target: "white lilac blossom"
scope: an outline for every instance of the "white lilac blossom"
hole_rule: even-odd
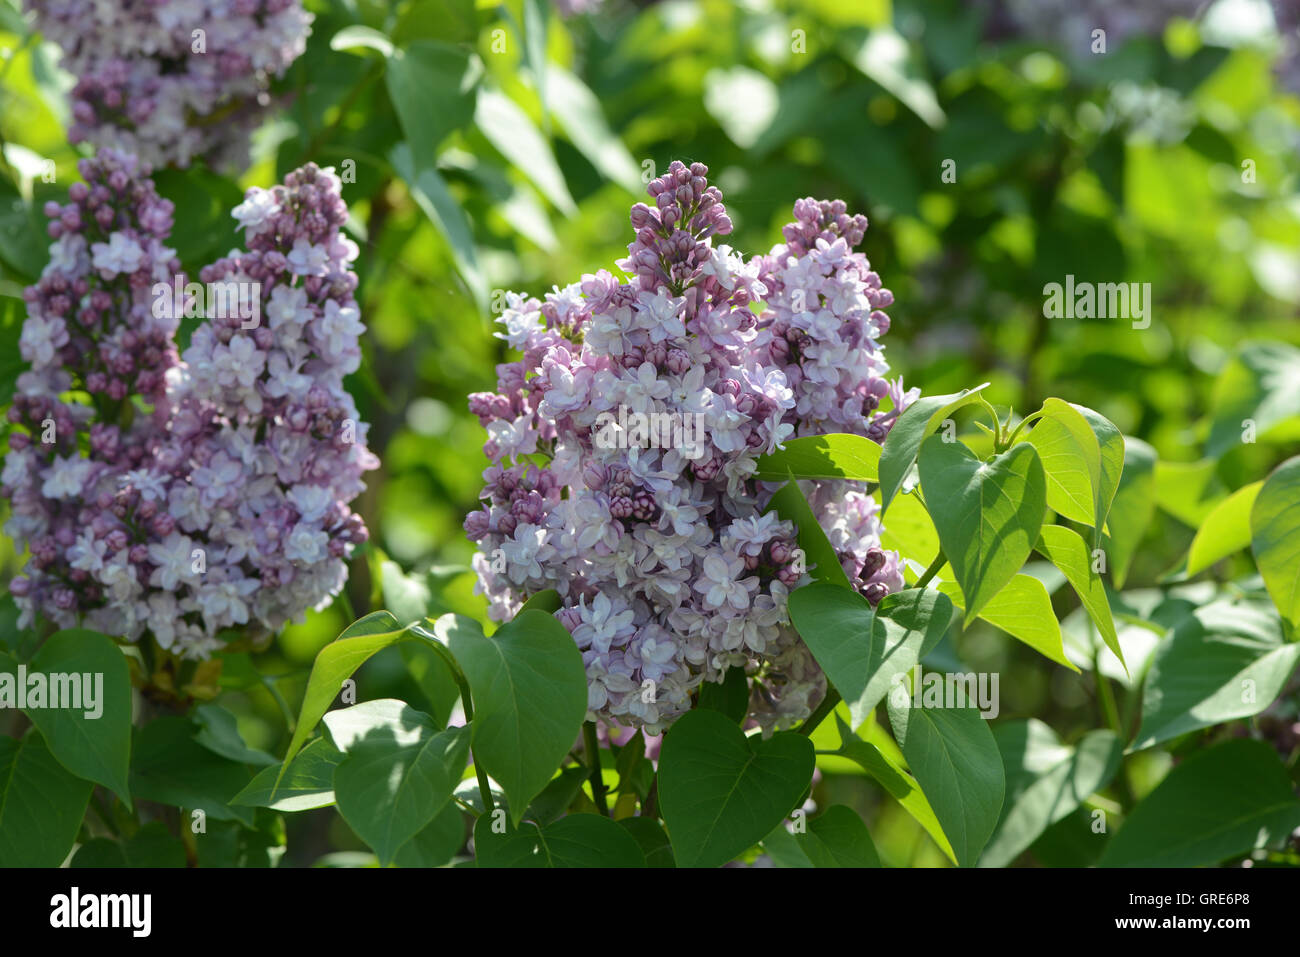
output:
[[[334,172],[306,165],[272,190],[251,189],[241,208],[264,211],[257,219],[242,214],[246,246],[201,271],[205,283],[229,283],[260,299],[269,325],[222,318],[210,304],[183,357],[176,354],[173,310],[156,308],[154,284],[170,288],[181,266],[164,242],[172,227],[172,206],[157,196],[146,167],[133,157],[106,149],[79,166],[85,182],[72,185],[69,205],[48,204],[51,259],[39,282],[24,293],[28,308],[20,349],[32,368],[21,375],[9,419],[13,425],[0,486],[12,509],[4,530],[31,553],[23,573],[10,583],[25,628],[40,616],[63,628],[80,624],[134,641],[149,632],[161,646],[188,657],[205,658],[232,627],[263,635],[331,600],[346,580],[345,561],[367,530],[347,505],[363,490],[362,472],[379,464],[365,446],[367,430],[342,382],[360,360],[356,278],[348,267],[358,249],[338,232],[347,215]],[[290,268],[288,254],[302,242],[318,251],[319,273],[302,277]],[[106,249],[98,264],[77,250]],[[88,392],[90,405],[59,397]]]
[[[563,604],[556,614],[581,649],[588,674],[590,718],[655,734],[691,707],[703,681],[720,682],[731,668],[742,669],[750,681],[750,716],[766,730],[790,726],[810,713],[826,693],[825,677],[789,622],[788,592],[809,580],[792,523],[764,510],[780,485],[754,480],[757,458],[796,436],[848,431],[882,442],[896,416],[917,394],[890,380],[878,339],[888,329],[891,295],[857,247],[867,227],[865,217],[848,215],[842,202],[797,201],[781,245],[748,260],[712,239],[732,230],[717,189],[706,184],[704,165],[675,163],[648,187],[654,206],[637,203],[630,214],[636,237],[620,266],[629,280],[603,270],[536,300],[510,294],[499,334],[523,358],[498,366],[498,391],[471,394],[469,404],[489,435],[482,507],[466,517],[465,532],[479,547],[474,564],[493,619],[509,618],[531,594],[555,588]],[[850,577],[872,604],[904,585],[896,554],[881,549],[877,506],[863,484],[803,481],[801,486]],[[619,413],[700,418],[697,449],[653,442],[628,430],[618,444],[601,438]]]
[[[70,92],[73,122],[68,139],[132,152],[154,165],[188,166],[195,157],[205,157],[212,165],[243,169],[247,164],[249,136],[271,103],[268,87],[304,52],[312,18],[296,0],[29,0],[37,28],[63,51],[62,66],[77,78]]]

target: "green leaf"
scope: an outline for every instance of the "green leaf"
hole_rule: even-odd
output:
[[[187,811],[202,810],[209,819],[240,821],[250,828],[254,825],[252,809],[230,806],[232,798],[246,787],[252,775],[245,767],[213,753],[195,740],[197,728],[190,719],[179,717],[161,717],[136,730],[131,771],[131,791],[135,798],[170,805]]]
[[[128,840],[119,842],[101,838],[93,839],[80,847],[68,865],[73,868],[183,868],[187,866],[185,846],[173,836],[163,821],[151,821],[143,826]]]
[[[59,867],[73,847],[93,789],[92,783],[73,776],[54,758],[38,730],[32,728],[20,741],[0,735],[0,867]]]
[[[896,550],[901,557],[913,560],[926,567],[937,557],[940,547],[938,533],[918,494],[905,494],[895,498],[888,522],[883,528],[881,535],[881,548]]]
[[[1155,472],[1157,456],[1153,448],[1138,438],[1124,437],[1124,461],[1120,481],[1113,501],[1107,526],[1109,530],[1104,539],[1112,580],[1116,588],[1122,588],[1134,554],[1155,512]]]
[[[616,822],[630,833],[639,846],[645,858],[647,868],[672,868],[676,866],[668,836],[657,820],[649,817],[630,817]]]
[[[638,195],[643,189],[640,177],[640,168],[620,139],[608,126],[598,99],[578,76],[552,63],[548,65],[549,109],[569,139],[599,173],[630,192]]]
[[[890,694],[887,704],[891,726],[912,772],[931,805],[961,867],[975,864],[997,823],[1003,803],[1005,782],[1001,758],[989,727],[973,707],[936,708],[911,706],[910,695]]]
[[[1249,341],[1241,343],[1236,354],[1221,371],[1215,383],[1212,404],[1212,423],[1205,454],[1216,459],[1242,443],[1247,421],[1253,424],[1256,441],[1290,440],[1300,436],[1298,416],[1300,412],[1300,349],[1287,343],[1268,341]]]
[[[1094,548],[1100,546],[1119,486],[1122,481],[1126,455],[1126,446],[1124,436],[1112,422],[1090,408],[1072,404],[1073,409],[1080,413],[1088,423],[1097,440],[1100,454],[1100,471],[1096,493],[1094,532],[1091,544]]]
[[[468,124],[475,114],[476,93],[484,69],[477,56],[459,47],[429,39],[415,39],[404,50],[392,51],[386,66],[385,79],[389,95],[409,145],[410,153],[417,165],[426,169],[432,168],[439,145],[451,132]],[[436,90],[437,108],[431,108],[430,98]]]
[[[1112,839],[1098,865],[1102,867],[1191,867],[1216,864],[1259,848],[1281,845],[1300,823],[1300,805],[1287,774],[1271,745],[1261,741],[1241,739],[1226,741],[1191,755],[1170,771],[1163,781],[1130,812],[1119,832]]]
[[[750,688],[744,667],[731,666],[725,673],[721,682],[705,681],[700,687],[697,706],[714,710],[724,714],[737,724],[743,724],[749,710]],[[843,588],[834,589],[843,594],[847,593]]]
[[[1046,507],[1046,478],[1036,450],[1028,444],[1018,444],[984,464],[965,445],[933,436],[925,441],[918,457],[921,485],[944,551],[965,597],[967,618],[974,617],[1021,569],[1039,535]]]
[[[1190,547],[1186,570],[1187,576],[1194,576],[1225,557],[1250,546],[1251,542],[1250,515],[1257,497],[1263,486],[1263,481],[1258,481],[1240,488],[1212,510],[1198,529]]]
[[[885,24],[872,29],[861,44],[854,49],[850,43],[845,50],[846,56],[862,73],[885,89],[934,130],[945,126],[947,118],[928,79],[923,75],[924,60],[892,26]]]
[[[404,43],[416,38],[435,38],[450,43],[473,42],[479,33],[474,0],[414,0],[404,6],[392,34],[395,41]]]
[[[888,757],[875,745],[856,736],[836,713],[836,721],[841,741],[840,747],[835,753],[856,763],[885,789],[926,831],[950,860],[957,863],[953,850],[927,798],[911,775]]]
[[[380,563],[380,574],[383,603],[400,625],[404,625],[423,620],[430,612],[432,593],[427,581],[415,574],[408,574],[395,562],[386,559]]]
[[[548,5],[545,0],[523,0],[523,44],[526,63],[533,76],[539,102],[545,111],[547,104],[547,91],[548,65],[546,60],[548,21]]]
[[[1216,474],[1217,462],[1211,458],[1192,463],[1157,461],[1154,472],[1156,502],[1159,507],[1190,527],[1197,528],[1227,495]]]
[[[231,805],[264,807],[283,812],[295,812],[328,806],[335,803],[333,784],[335,770],[344,757],[326,738],[318,738],[309,743],[293,758],[284,776],[277,785],[278,767],[262,769],[248,785],[231,799]]]
[[[371,50],[376,51],[386,58],[392,57],[395,51],[392,40],[380,31],[361,24],[354,24],[342,28],[331,37],[329,45],[331,50],[339,51],[362,50]]]
[[[820,815],[807,822],[805,832],[792,834],[781,824],[769,836],[782,840],[779,835],[785,835],[794,845],[798,855],[797,864],[785,863],[778,859],[777,866],[798,866],[822,868],[874,868],[882,866],[866,826],[856,812],[844,805],[833,805]],[[765,839],[764,844],[771,853],[772,845]]]
[[[129,774],[131,747],[131,687],[126,659],[119,647],[106,635],[80,628],[61,631],[49,637],[26,666],[28,707],[23,710],[41,732],[52,754],[72,774],[110,788],[130,808]],[[0,654],[0,674],[9,673],[13,678],[0,677],[0,709],[16,707],[17,665]],[[31,678],[40,675],[45,698],[42,706],[31,707]],[[78,702],[78,707],[52,708],[56,692],[61,700]],[[87,694],[96,699],[92,709]]]
[[[921,396],[902,412],[894,423],[883,444],[879,462],[879,474],[882,517],[901,487],[925,439],[934,433],[943,421],[957,410],[977,400],[978,394],[990,384],[985,383],[973,389],[953,394],[934,396]]]
[[[1177,623],[1156,650],[1144,684],[1142,723],[1131,749],[1140,750],[1190,731],[1262,713],[1279,695],[1300,661],[1300,643],[1284,642],[1278,620],[1266,603],[1219,601],[1194,611]]]
[[[562,602],[561,595],[554,589],[547,589],[536,593],[528,598],[521,607],[520,611],[534,609],[549,613],[553,613],[561,608]]]
[[[407,868],[432,868],[445,866],[463,846],[466,839],[465,820],[459,806],[449,801],[418,834],[399,849],[396,858],[397,866]]]
[[[471,227],[463,208],[449,189],[444,179],[433,166],[431,159],[416,161],[408,144],[402,143],[395,146],[389,155],[390,162],[402,178],[416,203],[448,244],[458,272],[464,280],[479,309],[486,310],[488,306],[487,280],[480,265]]]
[[[865,437],[847,433],[803,437],[787,440],[782,448],[758,458],[754,479],[766,481],[782,481],[792,476],[797,479],[845,479],[877,482],[881,446]]]
[[[680,717],[665,735],[659,763],[659,792],[665,824],[671,837],[675,859],[680,867],[719,867],[758,842],[794,809],[811,779],[815,764],[814,748],[808,737],[792,732],[779,732],[766,739],[746,736],[722,714],[699,708]]]
[[[479,94],[474,116],[477,127],[495,148],[534,184],[553,205],[566,214],[574,214],[576,207],[550,146],[526,112],[500,90],[484,88]]]
[[[1044,525],[1040,531],[1036,549],[1052,562],[1066,577],[1107,645],[1123,664],[1124,660],[1103,580],[1093,569],[1094,560],[1086,542],[1075,532],[1061,525]]]
[[[505,868],[539,868],[554,867],[577,868],[637,868],[645,866],[646,861],[637,841],[627,829],[605,817],[586,813],[569,815],[542,828],[528,821],[516,829],[499,816],[481,815],[475,824],[474,836],[478,867]]]
[[[235,716],[223,707],[215,704],[202,704],[195,709],[194,716],[200,728],[195,738],[198,743],[214,753],[239,763],[258,765],[264,767],[280,765],[277,758],[258,749],[249,748],[239,733]]]
[[[404,638],[408,632],[390,612],[380,610],[365,616],[346,628],[335,641],[324,647],[316,657],[308,682],[298,721],[282,766],[281,777],[291,761],[341,690],[343,683],[367,660],[379,651]]]
[[[550,614],[529,608],[486,637],[476,622],[461,616],[446,615],[438,619],[434,632],[448,644],[466,674],[473,699],[473,750],[476,762],[499,783],[509,799],[514,822],[518,823],[532,798],[543,789],[580,734],[587,709],[587,681],[582,656],[568,631]]]
[[[400,848],[419,834],[448,803],[462,775],[468,756],[470,730],[464,726],[441,731],[429,716],[390,699],[369,702],[325,716],[334,745],[346,754],[334,772],[334,791],[339,812],[356,833],[375,851],[382,867],[392,863]]]
[[[1283,618],[1295,625],[1300,624],[1300,455],[1280,464],[1268,478],[1259,493],[1251,512],[1252,550],[1268,591]]]
[[[977,617],[993,625],[1026,644],[1049,659],[1078,672],[1078,668],[1065,655],[1062,632],[1053,610],[1049,594],[1041,581],[1029,575],[1017,573],[999,593],[992,598]],[[937,587],[959,608],[964,609],[964,599],[960,586],[955,582],[940,582]]]
[[[781,518],[795,524],[798,543],[807,558],[809,574],[818,581],[831,583],[852,590],[852,586],[838,556],[820,525],[803,492],[793,478],[774,494],[767,507],[767,511],[776,511]]]
[[[1002,757],[1007,779],[1006,794],[1001,820],[978,862],[983,867],[1004,867],[1009,865],[1049,827],[1067,817],[1089,797],[1106,786],[1119,768],[1123,749],[1123,742],[1110,730],[1089,731],[1074,747],[1063,746],[1052,729],[1036,718],[999,724],[992,732]]]
[[[1037,449],[1047,480],[1047,503],[1054,510],[1069,519],[1089,526],[1100,527],[1098,500],[1101,490],[1101,455],[1099,442],[1088,421],[1077,408],[1059,399],[1049,398],[1043,404],[1043,415],[1035,424],[1024,440]]]
[[[902,674],[907,675],[919,660],[940,641],[955,617],[951,600],[934,590],[911,589],[886,596],[875,609],[859,593],[825,583],[814,583],[795,590],[789,597],[789,613],[797,630],[830,681],[849,706],[853,728],[861,725]]]
[[[561,817],[569,808],[585,783],[591,777],[591,772],[587,767],[579,765],[565,768],[554,777],[529,805],[523,818],[543,826]],[[642,740],[640,746],[645,747]]]

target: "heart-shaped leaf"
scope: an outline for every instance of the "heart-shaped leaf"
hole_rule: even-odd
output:
[[[94,785],[71,774],[54,758],[39,731],[33,728],[20,740],[0,735],[0,867],[59,867],[75,843]]]
[[[367,660],[380,650],[406,637],[407,631],[390,612],[380,610],[365,616],[346,628],[335,641],[324,647],[318,654],[312,668],[297,724],[281,768],[281,776],[340,691],[343,683]]]
[[[1059,399],[1049,398],[1044,403],[1042,416],[1027,435],[1026,442],[1037,449],[1047,480],[1047,501],[1051,508],[1071,520],[1092,526],[1096,523],[1101,479],[1101,456],[1099,442],[1088,421],[1075,407]]]
[[[1065,655],[1062,631],[1053,611],[1050,596],[1042,582],[1028,574],[1016,574],[1007,585],[986,604],[978,617],[1023,642],[1049,659],[1078,672],[1078,668]],[[939,590],[948,596],[959,609],[964,609],[964,597],[957,582],[944,581],[938,584]]]
[[[883,787],[917,823],[921,825],[950,860],[957,864],[956,858],[931,805],[913,777],[875,744],[857,737],[836,713],[836,720],[841,742],[840,747],[835,753],[856,763]],[[890,745],[894,744],[873,721],[869,728],[883,737]]]
[[[792,811],[810,782],[815,764],[814,748],[808,737],[792,732],[778,732],[770,738],[746,737],[734,723],[716,711],[698,708],[680,717],[665,736],[659,763],[659,795],[678,867],[719,867],[760,841]]]
[[[1276,699],[1300,661],[1300,643],[1287,643],[1283,638],[1277,617],[1268,606],[1223,600],[1197,610],[1179,622],[1157,647],[1144,684],[1142,723],[1132,747],[1139,750],[1188,732],[1260,713]]]
[[[1022,567],[1038,537],[1047,504],[1047,482],[1037,451],[1029,444],[1018,444],[987,462],[981,462],[965,445],[933,436],[922,445],[918,463],[922,490],[939,534],[940,541],[965,598],[967,620],[977,615]]]
[[[1005,780],[1001,757],[987,724],[973,707],[914,707],[908,695],[890,694],[888,701],[889,720],[909,767],[929,801],[961,866],[973,866],[996,825],[1003,803]]]
[[[416,836],[448,803],[464,769],[468,754],[469,728],[459,727],[440,732],[430,717],[393,700],[373,701],[329,715],[326,720],[334,743],[345,756],[334,772],[335,801],[344,819],[376,853],[382,866],[391,862],[402,846]],[[349,712],[365,712],[356,720],[349,720]]]
[[[795,590],[789,597],[789,609],[792,621],[828,678],[849,706],[853,728],[861,725],[899,676],[907,674],[922,657],[941,640],[955,616],[951,600],[935,590],[912,589],[886,596],[875,609],[859,593],[820,582]]]
[[[48,638],[25,668],[29,686],[24,695],[28,702],[25,713],[41,732],[53,756],[74,775],[103,785],[114,791],[129,808],[131,803],[128,781],[131,747],[131,691],[128,665],[120,648],[107,636],[84,628],[60,631]],[[6,695],[6,681],[17,681],[18,665],[0,653],[0,704],[0,708],[17,706],[17,702]],[[31,706],[31,678],[39,676],[44,698],[39,706]],[[53,707],[56,690],[62,705]],[[7,690],[17,692],[16,684]]]
[[[1119,832],[1112,839],[1098,865],[1102,867],[1191,867],[1214,864],[1261,847],[1280,845],[1300,823],[1300,806],[1285,768],[1270,744],[1262,741],[1239,739],[1226,741],[1190,756],[1177,766],[1127,816]]]
[[[267,807],[277,811],[292,812],[328,806],[336,803],[333,787],[334,772],[344,756],[331,743],[322,737],[311,742],[296,755],[278,786],[279,766],[265,768],[257,774],[251,782],[230,801],[231,805]]]
[[[865,824],[856,812],[844,805],[835,805],[807,823],[805,830],[795,833],[789,832],[783,824],[775,828],[764,841],[765,848],[779,867],[848,868],[873,868],[881,866],[877,852]]]
[[[992,838],[980,857],[981,867],[1006,867],[1049,827],[1066,817],[1090,796],[1108,784],[1119,767],[1123,749],[1123,742],[1110,730],[1089,731],[1073,748],[1062,745],[1053,730],[1040,720],[1006,722],[994,728],[993,735],[1001,753],[1007,777],[1006,795],[1002,817]]]
[[[609,819],[595,814],[571,814],[541,828],[530,821],[516,828],[510,825],[501,815],[484,815],[478,818],[474,830],[477,867],[532,868],[562,867],[575,868],[639,868],[645,866],[645,857],[636,840],[628,830]]]
[[[569,632],[552,615],[530,608],[486,637],[476,622],[462,616],[446,615],[438,619],[434,634],[446,642],[466,674],[473,702],[472,745],[475,760],[502,788],[509,799],[513,821],[518,824],[532,799],[545,787],[581,732],[587,709],[587,678],[581,655]]]
[[[1123,658],[1104,584],[1097,571],[1097,565],[1085,541],[1076,532],[1062,525],[1048,524],[1041,527],[1036,549],[1051,561],[1066,577],[1107,645],[1123,663]]]

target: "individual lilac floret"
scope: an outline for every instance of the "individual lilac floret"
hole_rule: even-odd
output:
[[[688,708],[703,681],[721,681],[730,668],[742,668],[751,680],[750,715],[766,729],[790,726],[810,713],[825,694],[826,679],[790,624],[786,604],[789,591],[810,580],[793,524],[764,510],[779,485],[754,480],[757,458],[797,435],[845,431],[883,441],[898,412],[916,397],[890,381],[877,339],[887,328],[891,295],[854,246],[864,237],[866,218],[847,215],[843,204],[799,200],[784,243],[749,261],[713,240],[732,225],[703,165],[676,162],[647,188],[653,204],[637,203],[630,212],[635,238],[619,266],[631,279],[624,281],[603,270],[537,300],[509,294],[500,334],[523,358],[498,366],[498,390],[470,396],[469,405],[489,433],[482,507],[466,517],[465,531],[480,547],[474,563],[493,618],[507,619],[535,592],[554,587],[563,598],[557,617],[571,632],[588,668],[590,718],[658,733]],[[897,554],[879,548],[878,508],[863,484],[805,481],[803,489],[847,572],[873,604],[903,585]]]
[[[366,430],[341,380],[358,365],[360,324],[348,264],[357,250],[337,232],[346,215],[333,172],[308,165],[271,191],[253,189],[236,213],[248,225],[251,207],[266,214],[249,228],[248,249],[203,270],[203,321],[179,363],[173,340],[181,310],[197,306],[192,291],[176,304],[170,290],[187,286],[172,251],[161,244],[171,230],[172,204],[158,198],[145,167],[129,156],[105,150],[79,167],[86,183],[71,186],[69,206],[50,205],[51,260],[38,284],[25,291],[28,308],[20,349],[33,368],[21,375],[9,421],[25,429],[12,431],[0,487],[13,512],[4,530],[31,553],[24,574],[10,582],[26,628],[40,614],[62,628],[80,624],[134,641],[148,631],[164,649],[200,659],[218,647],[225,628],[261,635],[329,601],[346,580],[345,560],[367,531],[347,504],[362,490],[361,473],[378,463],[365,447]],[[89,393],[89,404],[60,399],[74,389]],[[309,258],[310,276],[294,264]]]
[[[133,152],[155,165],[188,166],[194,157],[205,157],[215,166],[243,169],[247,164],[249,137],[270,106],[269,86],[304,52],[313,17],[295,0],[92,0],[29,0],[37,29],[63,49],[62,66],[78,79],[70,92],[73,122],[68,139]]]

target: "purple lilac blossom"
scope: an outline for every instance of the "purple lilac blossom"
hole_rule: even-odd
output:
[[[538,300],[509,293],[500,334],[523,358],[498,366],[498,391],[472,394],[468,403],[489,434],[482,507],[466,517],[466,534],[480,546],[473,563],[495,620],[510,618],[528,596],[553,587],[563,598],[557,615],[582,651],[589,682],[589,718],[657,734],[688,709],[702,681],[721,681],[729,668],[742,668],[751,680],[750,716],[766,730],[790,726],[810,713],[827,691],[825,677],[789,623],[788,591],[808,581],[792,523],[763,511],[779,485],[754,480],[757,458],[796,436],[849,431],[882,442],[897,414],[918,394],[884,378],[888,369],[877,340],[888,328],[892,296],[855,246],[864,238],[866,218],[848,215],[842,202],[797,201],[781,245],[748,260],[713,238],[731,232],[731,223],[703,165],[676,162],[647,188],[654,204],[636,203],[630,214],[636,237],[620,266],[629,280],[602,270]],[[801,482],[846,571],[872,603],[904,585],[896,554],[879,548],[878,508],[862,483]],[[650,440],[611,443],[602,423],[621,411],[702,417],[698,449]]]
[[[13,425],[0,486],[12,509],[4,530],[31,553],[24,572],[10,583],[25,628],[40,615],[62,628],[80,624],[135,641],[148,631],[163,648],[200,659],[219,647],[223,628],[265,634],[331,600],[346,580],[345,561],[367,530],[347,505],[363,488],[361,473],[379,464],[365,446],[366,430],[341,380],[359,364],[359,318],[350,263],[358,249],[338,232],[347,215],[334,173],[308,164],[272,190],[251,189],[235,214],[246,230],[246,246],[201,271],[205,283],[226,281],[261,300],[261,325],[218,317],[210,299],[185,355],[177,356],[175,309],[158,309],[152,286],[184,280],[173,252],[163,244],[172,229],[172,204],[158,197],[146,166],[131,156],[106,149],[79,166],[85,182],[72,185],[69,205],[48,204],[51,259],[38,283],[24,292],[28,310],[19,347],[32,368],[21,375],[9,419]],[[73,389],[89,393],[89,405],[66,396]]]
[[[72,118],[69,140],[133,152],[154,166],[173,165],[186,168],[195,157],[205,157],[212,165],[240,170],[247,166],[249,137],[270,106],[269,86],[304,52],[313,17],[295,0],[30,0],[37,28],[63,51],[62,66],[77,78],[70,93]]]

